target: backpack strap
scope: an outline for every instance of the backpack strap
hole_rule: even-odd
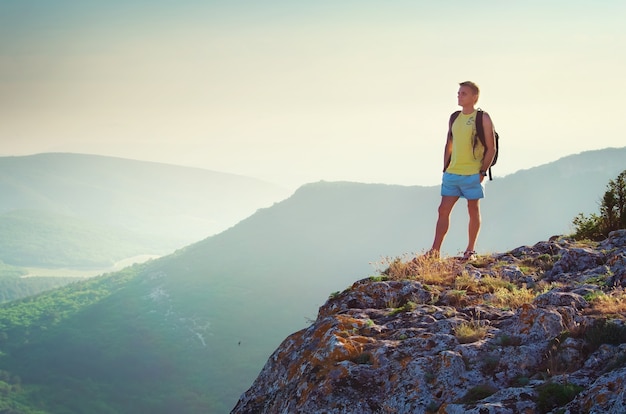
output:
[[[476,118],[476,123],[475,121],[477,135],[482,145],[486,152],[486,141],[484,132],[483,121],[483,115],[484,111],[482,109],[478,108]]]
[[[452,126],[454,122],[460,114],[462,112],[459,110],[452,113],[449,120],[449,125],[448,138],[449,140],[452,136]]]
[[[476,121],[475,123],[477,135],[484,149],[483,158],[487,150],[486,141],[483,124],[483,117],[484,111],[479,108],[477,110]],[[491,165],[488,170],[489,178],[491,182],[492,179]]]

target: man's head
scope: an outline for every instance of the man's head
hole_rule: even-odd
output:
[[[460,82],[459,97],[461,99],[461,95],[465,95],[471,99],[472,104],[476,104],[478,100],[480,91],[478,86],[473,82],[470,81]],[[461,104],[461,102],[458,103]]]

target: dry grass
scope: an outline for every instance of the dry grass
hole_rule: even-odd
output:
[[[463,271],[461,275],[456,277],[453,285],[454,289],[458,290],[462,290],[466,291],[470,293],[480,293],[480,285],[479,280]]]
[[[489,276],[491,275],[487,275],[481,278],[481,284],[484,288],[484,293],[495,293],[503,290],[507,290],[512,291],[516,289],[516,286],[512,283],[499,277]]]
[[[393,259],[387,258],[380,263],[387,267],[382,273],[388,278],[394,280],[417,280],[439,295],[446,298],[447,304],[458,307],[483,304],[487,303],[490,305],[506,309],[516,309],[527,303],[531,303],[536,296],[543,290],[550,289],[539,282],[534,289],[529,289],[524,285],[518,286],[499,276],[498,264],[492,256],[480,256],[470,263],[475,267],[488,267],[495,271],[495,275],[482,274],[479,278],[469,273],[465,268],[465,264],[451,258],[436,258],[425,255],[415,256],[406,256]],[[393,308],[398,306],[389,306]]]
[[[537,295],[537,293],[529,289],[523,287],[521,288],[515,288],[511,290],[506,288],[498,288],[494,293],[493,297],[490,301],[491,304],[498,307],[505,308],[516,309],[527,303],[531,303]]]
[[[397,280],[408,279],[416,280],[426,284],[439,285],[451,285],[459,271],[459,265],[453,259],[441,259],[422,255],[411,257],[397,258],[391,260],[387,258],[383,260],[382,264],[386,264],[387,268],[383,273],[391,279]]]
[[[626,291],[622,288],[618,289],[615,289],[608,293],[601,293],[589,299],[590,307],[586,312],[590,313],[608,315],[626,315]]]
[[[462,344],[475,342],[482,339],[486,336],[487,332],[487,327],[482,325],[479,322],[473,321],[469,322],[464,322],[457,326],[454,330],[454,334],[458,341]]]

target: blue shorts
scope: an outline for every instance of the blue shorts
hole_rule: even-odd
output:
[[[444,196],[463,197],[469,200],[474,200],[484,198],[485,194],[484,184],[480,182],[480,174],[468,175],[461,175],[444,172],[441,187],[441,195]]]

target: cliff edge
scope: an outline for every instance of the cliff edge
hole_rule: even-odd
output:
[[[311,326],[289,336],[272,355],[251,388],[243,394],[232,412],[236,414],[253,413],[481,413],[626,413],[626,230],[618,230],[601,243],[579,242],[561,236],[500,254],[480,256],[475,261],[463,263],[453,258],[431,259],[419,257],[412,260],[393,259],[386,262],[380,275],[358,281],[345,291],[332,294]]]

